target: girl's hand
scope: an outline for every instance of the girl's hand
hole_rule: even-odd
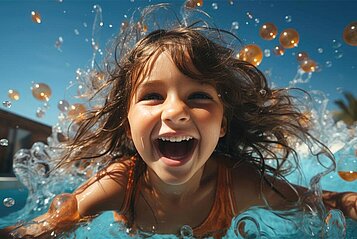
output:
[[[322,194],[323,201],[326,207],[330,209],[338,209],[342,211],[344,215],[355,220],[357,220],[357,193],[353,192],[345,192],[341,193],[335,192],[329,192],[327,191]]]

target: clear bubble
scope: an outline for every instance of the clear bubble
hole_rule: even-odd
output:
[[[259,93],[261,96],[265,96],[267,92],[266,91],[265,89],[261,89],[259,92]]]
[[[191,227],[187,225],[183,225],[180,230],[180,231],[181,238],[192,238],[193,236],[193,231]]]
[[[218,4],[214,2],[213,4],[212,2],[212,8],[215,10],[219,9],[218,8]]]
[[[79,35],[79,30],[78,29],[74,29],[74,31],[75,35]]]
[[[4,107],[9,108],[11,108],[12,104],[11,101],[3,101],[3,103],[2,103]]]
[[[341,43],[334,39],[332,42],[332,47],[335,49],[339,48],[343,45]]]
[[[57,106],[60,111],[63,112],[67,112],[70,106],[70,104],[65,100],[61,100],[59,101]]]
[[[232,22],[232,29],[238,30],[239,28],[239,23],[237,21],[233,21],[235,22]]]
[[[334,53],[334,57],[337,59],[341,59],[343,56],[343,52],[339,49],[335,49],[333,55]]]
[[[253,19],[253,15],[249,12],[246,12],[246,14],[249,19]]]
[[[328,68],[332,67],[332,61],[326,61],[325,64],[326,67]]]
[[[0,146],[8,146],[8,140],[6,139],[0,139]]]
[[[38,109],[37,107],[36,113],[36,117],[41,118],[43,118],[45,115],[45,110],[43,108],[39,107]]]
[[[317,49],[318,53],[322,54],[324,52],[323,48],[319,48]]]
[[[228,3],[231,5],[235,4],[234,3],[234,1],[232,0],[228,0]]]
[[[268,49],[265,49],[264,52],[264,56],[266,57],[270,57],[271,53],[272,52]]]
[[[55,48],[56,48],[60,51],[61,51],[61,47],[63,43],[63,41],[64,41],[62,37],[61,36],[59,37],[58,38],[55,42]]]
[[[336,90],[338,93],[343,93],[344,92],[344,88],[342,87],[337,87]]]
[[[86,28],[88,26],[86,22],[83,22],[83,26]]]
[[[9,207],[13,207],[11,206],[15,205],[15,200],[13,198],[9,197],[8,197],[4,199],[3,202],[4,206]]]
[[[284,18],[286,22],[290,23],[292,20],[292,16],[288,15],[286,16],[284,17],[286,18]]]
[[[254,20],[256,24],[259,24],[260,23],[260,19],[259,18],[255,18],[255,20]]]
[[[111,28],[114,26],[111,24],[108,25],[110,29]]]

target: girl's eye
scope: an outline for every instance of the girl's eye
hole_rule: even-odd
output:
[[[141,101],[145,101],[158,100],[162,100],[163,98],[160,94],[156,93],[152,93],[144,95],[141,99]]]
[[[201,92],[197,92],[195,93],[194,93],[189,96],[189,100],[197,100],[195,99],[202,100],[207,100],[205,99],[209,100],[213,99],[212,96],[211,96],[207,93]]]

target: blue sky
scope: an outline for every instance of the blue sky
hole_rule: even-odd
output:
[[[65,0],[17,1],[4,0],[0,2],[0,98],[1,102],[8,100],[7,93],[9,89],[16,89],[20,94],[20,100],[12,102],[12,106],[8,109],[1,104],[1,108],[51,126],[57,122],[59,111],[57,107],[58,100],[65,99],[72,103],[76,103],[72,93],[66,90],[71,81],[75,81],[76,69],[89,67],[93,52],[90,42],[95,15],[92,8],[96,3],[102,7],[103,26],[100,30],[100,35],[98,39],[100,46],[104,46],[109,39],[118,32],[121,23],[138,7],[163,1],[135,0],[77,1]],[[294,54],[301,51],[307,52],[311,58],[319,63],[321,71],[313,73],[309,83],[297,85],[306,89],[320,90],[326,93],[330,99],[329,109],[334,109],[333,100],[343,97],[340,90],[347,90],[357,95],[357,47],[348,46],[342,39],[343,29],[350,23],[357,20],[357,1],[242,1],[234,0],[232,5],[226,0],[204,1],[201,9],[209,13],[219,27],[230,30],[234,21],[239,22],[239,28],[236,32],[245,44],[257,43],[262,50],[269,49],[271,53],[270,57],[264,57],[259,69],[272,72],[270,78],[277,86],[286,87],[296,74],[298,65]],[[294,28],[300,33],[300,42],[297,48],[287,49],[284,56],[275,56],[271,50],[278,44],[278,39],[271,41],[262,40],[258,34],[260,26],[266,22],[273,22],[278,28],[278,33],[287,28]],[[36,117],[36,110],[44,104],[33,97],[30,89],[32,82],[48,84],[52,90],[52,97],[48,103],[49,107],[42,118]],[[42,21],[40,25],[35,23],[31,20],[31,11],[40,12]],[[63,40],[60,50],[55,47],[55,43],[61,36]],[[178,6],[185,1],[170,1]],[[287,16],[290,21],[285,20]]]

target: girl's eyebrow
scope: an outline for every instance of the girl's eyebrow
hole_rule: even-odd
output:
[[[137,89],[144,88],[150,88],[160,86],[162,86],[163,82],[159,80],[155,80],[149,79],[151,80],[145,79],[138,85]]]

